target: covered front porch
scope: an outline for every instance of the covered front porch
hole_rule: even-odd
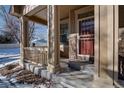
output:
[[[76,81],[74,80],[80,81],[84,80],[84,82],[93,81],[94,76],[95,72],[94,67],[95,67],[93,63],[95,63],[88,59],[90,59],[88,53],[90,54],[91,53],[92,59],[94,57],[94,53],[89,52],[90,50],[88,52],[83,50],[81,51],[77,48],[79,41],[77,37],[79,33],[78,29],[80,29],[76,25],[77,22],[80,22],[77,17],[78,17],[78,14],[86,13],[86,15],[81,17],[92,18],[93,18],[94,14],[94,10],[93,6],[79,6],[74,5],[70,6],[50,6],[38,7],[38,9],[34,9],[25,15],[22,19],[22,42],[23,40],[22,49],[23,49],[22,56],[23,57],[21,63],[26,69],[30,70],[35,73],[42,76],[42,77],[56,81],[57,78],[61,78],[66,80],[69,81]],[[31,20],[38,23],[43,24],[48,26],[48,39],[47,46],[29,46],[28,37],[28,21]],[[74,84],[75,87],[83,87],[85,83],[81,82],[81,84],[79,85]],[[35,19],[36,18],[40,20],[45,20],[42,22],[43,21],[40,22]],[[40,8],[42,8],[38,11],[36,11]],[[82,52],[87,52],[87,54],[85,53]],[[91,34],[87,34],[85,35],[89,35]],[[91,51],[95,51],[93,50],[95,49],[91,50]],[[92,27],[91,30],[92,28],[94,32],[94,30]],[[61,81],[61,79],[58,80]],[[65,81],[62,82],[65,83]],[[79,11],[84,11],[82,12]]]
[[[21,58],[20,65],[21,65],[26,68],[37,74],[49,79],[58,80],[60,83],[62,80],[69,81],[73,81],[72,85],[73,85],[75,81],[79,82],[79,85],[83,87],[84,84],[89,82],[90,88],[93,82],[93,81],[97,79],[97,80],[102,81],[101,79],[105,80],[106,85],[112,85],[112,84],[116,78],[113,76],[117,77],[117,76],[114,72],[114,70],[118,70],[116,69],[114,61],[118,59],[117,58],[114,54],[117,52],[113,49],[118,47],[114,47],[114,38],[116,38],[112,36],[115,34],[114,30],[113,21],[116,21],[113,16],[118,16],[114,14],[118,10],[114,10],[113,6],[103,6],[83,5],[52,5],[44,6],[46,5],[40,6],[36,6],[30,9],[28,5],[23,8],[23,15],[24,16],[20,15],[21,23],[21,37],[22,41],[21,46]],[[42,24],[47,25],[48,29],[48,39],[47,46],[29,46],[28,33],[28,22],[29,20]],[[115,26],[115,29],[117,29],[117,26]],[[113,71],[111,74],[109,71]],[[60,78],[65,78],[61,80]],[[85,81],[86,79],[85,83],[82,81]],[[117,7],[114,6],[116,9]],[[112,68],[115,67],[115,69]],[[103,87],[103,85],[100,86]]]
[[[90,27],[94,25],[94,24],[92,21],[93,15],[94,17],[94,10],[93,6],[82,6],[74,5],[70,6],[66,5],[67,6],[41,6],[35,7],[36,8],[29,11],[21,18],[22,22],[22,28],[21,26],[22,32],[22,42],[21,46],[23,51],[22,52],[22,59],[21,63],[23,66],[23,63],[27,62],[32,63],[39,66],[45,67],[48,71],[52,73],[61,72],[62,68],[60,65],[61,63],[65,64],[70,65],[69,63],[73,63],[71,67],[73,68],[74,63],[78,63],[84,62],[82,64],[94,63],[94,46],[93,41],[94,43],[94,36],[92,36],[94,32],[94,27]],[[48,26],[48,39],[47,46],[34,46],[29,44],[28,35],[28,22],[29,20],[33,21],[37,23],[43,24]],[[90,30],[88,31],[92,30],[92,32],[87,33],[83,35],[83,34],[78,34],[83,30],[78,30],[80,29],[76,23],[81,22],[78,17],[79,15],[81,20],[82,17],[84,21],[88,21],[90,25],[89,24]],[[86,42],[87,46],[86,45],[83,50],[81,47],[82,47],[81,42],[83,45],[83,42]],[[76,64],[79,66],[76,68],[74,66],[74,69],[79,69],[80,71],[81,67],[78,65],[80,64]],[[86,46],[87,48],[89,43],[89,49],[92,48],[91,50],[86,49]],[[66,62],[61,61],[61,59],[65,59],[67,61],[64,61]],[[82,14],[85,14],[85,16],[80,15]],[[80,35],[80,39],[78,39],[79,35]],[[89,39],[90,41],[85,41]],[[25,12],[27,8],[25,8]],[[91,18],[91,22],[90,20]]]

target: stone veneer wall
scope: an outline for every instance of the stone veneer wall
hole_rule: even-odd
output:
[[[77,34],[70,34],[69,37],[69,58],[72,59],[76,59],[77,57]]]
[[[70,25],[69,29],[70,27],[69,34],[69,59],[76,59],[77,57],[77,33],[75,27],[75,14],[74,10],[71,10],[69,14],[69,25],[70,23],[69,27]]]

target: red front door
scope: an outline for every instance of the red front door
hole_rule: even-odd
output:
[[[94,56],[94,18],[93,17],[89,18],[83,19],[79,21],[79,54],[82,55],[87,55]]]

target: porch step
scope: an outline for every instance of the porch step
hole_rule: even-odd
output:
[[[93,80],[93,75],[92,75],[85,73],[85,74],[81,72],[72,72],[74,73],[70,72],[72,73],[64,74],[60,75],[60,85],[61,83],[64,87],[73,88],[71,87],[78,88],[83,88],[92,87],[92,84],[91,84]]]
[[[46,71],[48,70],[44,67],[39,66],[26,62],[23,64],[25,65],[25,69],[26,69],[34,73],[34,74],[42,76],[44,78],[48,79],[48,80],[52,79],[53,74],[48,71]]]
[[[55,87],[60,88],[83,88],[92,87],[92,84],[91,83],[93,79],[93,74],[91,73],[88,72],[90,71],[84,71],[86,70],[82,71],[74,71],[58,74],[53,74],[49,72],[43,67],[37,66],[30,63],[25,63],[25,68],[29,70],[38,75],[40,75],[45,78],[50,79],[53,81],[55,81],[56,84]]]

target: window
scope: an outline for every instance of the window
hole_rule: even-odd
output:
[[[60,42],[64,44],[68,44],[68,24],[66,23],[64,24],[60,24]]]

